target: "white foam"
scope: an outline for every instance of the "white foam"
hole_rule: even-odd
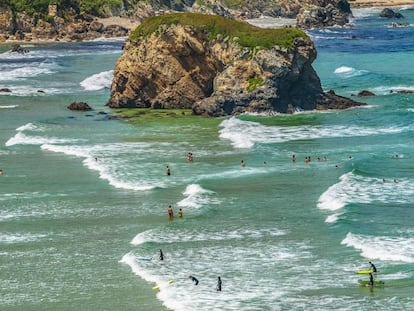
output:
[[[282,126],[266,126],[256,122],[247,121],[243,121],[235,117],[233,117],[223,121],[220,125],[220,138],[229,140],[234,148],[245,149],[251,149],[257,143],[263,144],[278,143],[297,140],[303,140],[323,138],[346,137],[368,136],[411,131],[414,129],[414,125],[402,126],[394,126],[381,128],[377,128],[356,126],[309,126],[311,125],[281,127]]]
[[[32,124],[34,123],[28,123],[26,124],[21,126],[16,129],[16,131],[20,132],[25,131],[43,131],[45,130],[37,125]]]
[[[125,254],[119,262],[127,265],[131,267],[132,271],[143,279],[149,282],[157,283],[161,282],[160,278],[145,272],[145,270],[140,267],[136,259],[136,257],[132,252],[128,252],[130,253]]]
[[[24,80],[30,77],[31,77],[48,74],[52,74],[54,72],[49,68],[44,66],[40,66],[38,63],[34,63],[30,65],[26,65],[25,67],[14,68],[9,70],[3,70],[2,74],[0,76],[0,81],[20,80]]]
[[[364,70],[358,70],[354,68],[345,66],[342,66],[335,69],[334,73],[342,77],[347,78],[358,76],[368,73],[368,71]]]
[[[18,107],[18,105],[0,105],[0,109],[13,109]]]
[[[387,261],[414,263],[414,237],[399,237],[377,236],[357,235],[349,232],[341,243],[342,244],[356,249],[361,251],[361,256],[366,258]]]
[[[333,214],[327,217],[325,221],[327,223],[335,223],[338,219],[338,217],[342,214],[337,213],[335,214]]]
[[[92,91],[100,90],[105,88],[109,88],[112,82],[113,76],[113,70],[109,70],[111,71],[106,71],[95,74],[83,80],[80,84],[85,90]]]
[[[11,244],[18,243],[31,242],[42,238],[46,236],[47,235],[39,234],[6,234],[2,233],[1,235],[0,233],[0,243]]]
[[[222,202],[216,199],[210,197],[215,194],[213,191],[207,190],[203,188],[197,184],[191,184],[186,187],[186,190],[182,193],[187,197],[176,204],[181,207],[193,208],[197,209],[209,204],[219,204]]]
[[[18,132],[17,134],[8,140],[5,144],[6,146],[23,145],[32,145],[53,144],[58,144],[71,142],[75,142],[77,140],[67,139],[62,139],[54,137],[50,137],[32,136],[26,135],[22,132]]]
[[[157,186],[161,187],[163,183],[154,184],[137,179],[129,179],[130,176],[122,171],[121,172],[117,172],[121,166],[121,163],[115,163],[111,158],[107,159],[101,156],[101,153],[111,151],[119,150],[118,144],[99,145],[95,146],[83,145],[57,145],[48,143],[41,145],[41,149],[61,153],[78,157],[84,158],[83,163],[88,168],[99,172],[99,177],[104,180],[108,180],[109,184],[117,188],[140,191],[147,191],[153,189]]]
[[[238,228],[227,228],[227,230],[221,230],[213,229],[201,231],[194,229],[187,229],[185,230],[181,229],[179,234],[173,229],[161,228],[163,229],[153,229],[142,232],[136,235],[130,243],[133,245],[140,245],[151,242],[156,243],[176,243],[192,241],[212,241],[235,240],[250,238],[261,239],[267,237],[272,237],[286,235],[285,231],[276,228],[268,229]]]
[[[390,95],[399,94],[396,92],[401,91],[406,91],[404,90],[410,91],[414,91],[414,86],[410,86],[400,85],[391,86],[387,85],[388,86],[378,86],[372,89],[373,92],[378,95]]]

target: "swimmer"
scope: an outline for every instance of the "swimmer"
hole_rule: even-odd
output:
[[[191,275],[190,274],[189,279],[194,282],[194,285],[198,285],[199,283],[198,279]]]
[[[166,173],[169,177],[171,174],[170,167],[167,165],[166,168]]]
[[[297,161],[296,160],[296,157],[293,153],[291,160],[293,162]]]
[[[178,212],[178,217],[182,218],[183,216],[183,212],[181,207]]]
[[[244,168],[246,165],[247,164],[243,161],[245,160],[241,160],[241,166]]]

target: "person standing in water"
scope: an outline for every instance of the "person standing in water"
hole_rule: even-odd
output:
[[[158,250],[160,251],[159,259],[162,261],[164,260],[164,256],[162,250],[163,249]]]
[[[377,269],[375,265],[370,261],[369,260],[370,268],[375,274],[377,271]]]
[[[181,207],[178,212],[178,217],[181,218],[183,217],[183,212]]]
[[[374,286],[374,282],[373,273],[369,273],[369,279],[370,277],[368,285],[370,286]]]
[[[221,291],[222,289],[222,281],[220,276],[218,276],[216,289],[217,291]]]
[[[169,177],[171,175],[171,171],[169,166],[167,164],[166,169],[166,173]]]
[[[173,209],[172,208],[170,204],[167,210],[169,217],[169,218],[171,221],[174,217],[173,213]]]

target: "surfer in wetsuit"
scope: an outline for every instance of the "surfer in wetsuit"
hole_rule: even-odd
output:
[[[218,277],[216,289],[217,291],[221,291],[222,289],[222,283],[221,278],[219,275]]]
[[[191,275],[190,274],[189,279],[191,279],[194,283],[194,285],[198,285],[199,282],[198,279]]]
[[[162,262],[164,260],[164,256],[161,248],[160,250],[160,254],[159,258]]]
[[[368,285],[371,286],[375,285],[374,284],[374,282],[373,273],[369,273],[369,277],[370,277]]]
[[[370,261],[371,262],[369,262],[371,270],[375,273],[377,272],[376,266]]]

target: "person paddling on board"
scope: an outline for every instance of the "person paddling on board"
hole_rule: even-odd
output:
[[[377,272],[376,266],[370,261],[369,262],[371,270],[375,273]]]
[[[194,285],[198,285],[199,282],[198,279],[191,275],[190,274],[189,279],[191,279],[194,283]]]

